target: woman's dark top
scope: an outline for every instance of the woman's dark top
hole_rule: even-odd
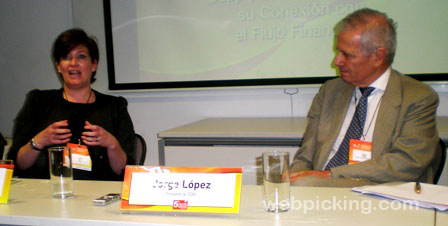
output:
[[[109,95],[102,94],[94,90],[96,98],[96,102],[89,104],[82,104],[69,102],[63,98],[63,89],[55,90],[36,90],[28,92],[24,105],[15,119],[13,131],[13,142],[8,153],[8,159],[13,159],[16,164],[17,154],[20,148],[29,142],[33,137],[53,123],[62,120],[68,120],[69,125],[72,135],[70,142],[78,145],[85,121],[89,121],[91,124],[100,126],[113,135],[117,139],[127,156],[127,164],[134,164],[134,160],[132,155],[134,147],[134,131],[132,122],[127,109],[127,101],[122,97],[116,97]],[[106,148],[98,146],[88,146],[89,153],[92,161],[92,171],[88,171],[73,169],[74,179],[93,180],[122,180],[123,174],[119,175],[115,174],[110,166]],[[16,165],[14,171],[15,176],[27,178],[38,178],[49,179],[49,168],[47,146],[45,150],[41,151],[34,165],[25,170],[20,170],[18,166]]]

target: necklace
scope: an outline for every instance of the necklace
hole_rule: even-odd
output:
[[[88,98],[86,102],[86,104],[89,103],[90,98],[92,93],[92,91],[91,89],[88,97]],[[63,96],[65,100],[69,101],[67,96],[65,92],[65,89],[63,92]]]

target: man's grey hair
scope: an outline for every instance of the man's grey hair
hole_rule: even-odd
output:
[[[384,13],[368,8],[364,8],[355,11],[348,15],[336,24],[334,29],[335,35],[344,32],[353,30],[358,28],[362,29],[361,33],[360,46],[361,50],[365,56],[369,56],[379,48],[386,48],[386,63],[392,64],[395,55],[397,42],[396,37],[396,23]]]

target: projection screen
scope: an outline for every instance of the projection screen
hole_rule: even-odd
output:
[[[129,89],[147,89],[276,85],[299,84],[318,84],[338,75],[331,63],[335,55],[333,28],[336,22],[349,13],[359,8],[370,7],[387,13],[398,25],[398,47],[393,67],[399,71],[424,81],[446,81],[448,70],[448,1],[444,0],[241,0],[104,0],[104,7],[109,83],[110,90]]]

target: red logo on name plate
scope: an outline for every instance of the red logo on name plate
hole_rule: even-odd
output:
[[[188,201],[182,200],[174,200],[173,203],[172,207],[174,208],[172,209],[187,210],[188,205]]]

